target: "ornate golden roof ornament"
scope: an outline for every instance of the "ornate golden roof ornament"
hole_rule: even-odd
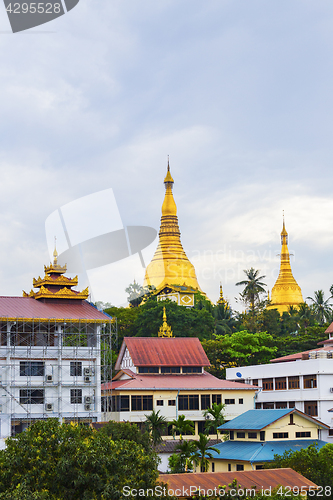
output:
[[[229,309],[229,305],[227,301],[224,299],[223,294],[222,285],[220,282],[220,296],[217,302],[217,305],[224,305],[225,307],[225,309]]]
[[[290,306],[297,307],[303,300],[301,289],[293,276],[290,263],[290,256],[288,248],[288,234],[285,227],[284,214],[283,212],[283,227],[281,233],[281,245],[282,245],[280,257],[281,259],[279,275],[273,288],[271,294],[271,303],[267,309],[272,309],[276,308],[281,314],[288,311]]]
[[[172,337],[172,330],[170,326],[167,323],[166,310],[164,305],[163,310],[163,323],[159,330],[158,335],[158,337]]]
[[[66,266],[60,266],[57,261],[58,255],[56,248],[56,237],[55,240],[55,248],[53,254],[54,259],[48,268],[45,264],[44,266],[45,275],[43,279],[39,276],[37,280],[33,277],[33,287],[40,289],[36,292],[32,289],[29,294],[23,291],[23,296],[38,299],[65,299],[86,300],[89,295],[88,287],[81,292],[72,290],[72,287],[78,285],[78,276],[72,279],[62,275],[68,270]]]
[[[186,287],[191,287],[202,292],[198,283],[194,267],[189,260],[182,246],[180,236],[177,213],[177,207],[173,195],[173,187],[174,181],[171,175],[169,161],[168,159],[167,173],[164,180],[165,188],[165,195],[162,207],[162,214],[159,235],[159,242],[152,260],[146,269],[144,282],[144,286],[151,286],[159,290],[165,286],[178,285],[184,283]]]

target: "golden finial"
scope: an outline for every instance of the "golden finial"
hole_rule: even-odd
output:
[[[222,285],[220,282],[220,296],[218,302],[217,300],[217,305],[224,305],[225,307],[225,309],[229,309],[229,307],[228,302],[224,299],[223,294]]]
[[[56,266],[57,265],[57,261],[58,253],[56,249],[56,235],[55,237],[55,248],[53,254],[54,258],[54,262],[52,263]]]
[[[160,328],[158,333],[158,337],[172,337],[172,332],[171,328],[167,323],[167,319],[165,305],[163,308],[163,323]]]
[[[169,185],[172,189],[172,183],[173,185],[174,181],[171,175],[170,171],[169,158],[169,154],[168,157],[167,174],[164,180],[164,182],[166,186],[166,189]]]

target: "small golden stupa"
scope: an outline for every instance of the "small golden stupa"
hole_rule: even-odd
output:
[[[285,222],[283,216],[283,228],[281,234],[281,242],[282,246],[281,251],[281,262],[279,275],[271,293],[271,303],[266,309],[278,309],[279,313],[288,312],[290,306],[297,307],[300,303],[304,302],[303,299],[301,289],[293,276],[290,263],[290,259],[288,247],[288,234],[285,228]]]
[[[182,246],[180,236],[177,213],[177,208],[172,192],[174,181],[171,174],[168,160],[167,174],[164,181],[166,191],[164,201],[162,207],[162,214],[159,235],[159,242],[152,260],[146,269],[144,282],[144,286],[154,286],[158,292],[166,286],[176,285],[183,286],[185,292],[187,288],[194,289],[192,293],[196,290],[202,292],[198,283],[194,267],[189,260]]]
[[[229,305],[227,301],[228,300],[225,300],[223,295],[222,284],[220,284],[220,296],[217,302],[215,303],[218,305],[224,305],[224,306],[226,310],[229,309]]]
[[[34,298],[43,302],[56,299],[85,300],[88,298],[89,294],[88,288],[80,292],[71,289],[72,287],[78,285],[78,276],[72,279],[62,275],[68,270],[66,266],[60,266],[57,261],[58,255],[56,247],[53,254],[54,259],[50,266],[44,266],[44,270],[45,274],[44,278],[38,277],[38,279],[33,278],[33,287],[39,289],[37,292],[31,290],[29,294],[23,291],[23,296]]]
[[[170,326],[167,323],[166,310],[164,305],[163,310],[163,323],[160,328],[158,333],[158,337],[172,337],[172,330]]]

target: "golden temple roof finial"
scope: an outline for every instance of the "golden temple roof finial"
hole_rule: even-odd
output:
[[[172,337],[172,330],[170,326],[167,323],[166,310],[164,305],[163,310],[163,323],[160,328],[158,333],[158,337]]]
[[[174,184],[174,181],[171,175],[170,171],[169,158],[169,154],[168,157],[167,174],[164,180],[165,185],[166,189],[171,188],[172,190],[172,184]]]
[[[53,264],[54,265],[56,266],[57,265],[57,261],[58,253],[56,249],[56,236],[54,237],[55,239],[55,246],[53,254],[54,259]]]
[[[220,281],[220,296],[217,302],[217,305],[224,305],[225,307],[225,309],[229,309],[229,305],[227,301],[227,300],[224,299],[223,294],[222,285]]]

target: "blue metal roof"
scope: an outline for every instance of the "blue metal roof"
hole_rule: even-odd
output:
[[[232,420],[220,426],[219,429],[224,430],[260,430],[271,424],[277,420],[290,413],[293,412],[293,409],[253,409],[246,412],[236,417]]]
[[[264,442],[242,441],[226,441],[213,446],[220,451],[220,455],[216,451],[211,451],[213,460],[233,460],[248,461],[252,463],[260,463],[274,460],[274,455],[281,455],[288,450],[297,451],[301,449],[306,448],[312,444],[316,445],[318,450],[328,443],[327,442],[316,440],[288,440],[284,441],[268,441]]]

